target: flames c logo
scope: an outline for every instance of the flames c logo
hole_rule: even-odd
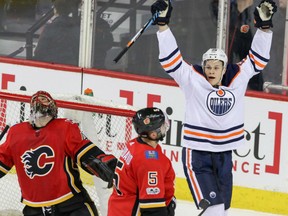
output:
[[[52,162],[51,158],[53,159],[54,158],[54,154],[53,149],[49,146],[40,146],[40,147],[26,151],[21,157],[21,161],[24,165],[24,168],[27,175],[30,179],[32,179],[36,176],[44,176],[48,174],[52,169],[54,165],[54,162]]]
[[[231,110],[235,103],[235,96],[229,91],[220,89],[216,91],[213,91],[208,95],[207,100],[207,106],[210,112],[215,115],[217,116],[221,116],[226,114]]]

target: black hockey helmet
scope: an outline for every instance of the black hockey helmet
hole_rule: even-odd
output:
[[[165,137],[166,133],[169,129],[170,126],[169,121],[166,115],[161,109],[154,107],[150,108],[144,108],[137,111],[132,120],[133,125],[135,130],[139,136],[146,138],[150,138],[147,134],[152,131],[156,131],[158,133],[158,137],[157,140],[161,140]]]

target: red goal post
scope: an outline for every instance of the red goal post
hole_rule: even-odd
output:
[[[116,104],[110,101],[103,101],[91,96],[81,95],[53,94],[51,91],[52,96],[55,100],[58,107],[58,118],[68,118],[78,123],[81,130],[84,134],[105,152],[119,157],[126,142],[137,134],[132,129],[132,117],[137,109],[133,106]],[[24,91],[13,91],[0,90],[0,133],[3,131],[6,125],[13,125],[20,122],[29,120],[30,108],[30,101],[31,95],[36,92],[31,93]],[[21,211],[23,206],[20,202],[21,195],[14,169],[12,169],[7,175],[0,179],[0,216],[1,212],[14,211]],[[93,181],[91,176],[84,172],[81,172],[81,177],[85,186],[93,199],[94,199],[98,208],[102,208],[99,198],[103,192],[96,191]],[[6,137],[5,134],[3,138],[0,142],[0,146],[4,141]],[[103,193],[110,193],[109,190]]]

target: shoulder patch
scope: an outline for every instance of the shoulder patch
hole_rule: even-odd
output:
[[[147,150],[146,152],[145,150],[145,155],[146,159],[157,159],[158,160],[159,159],[158,152],[153,150]]]

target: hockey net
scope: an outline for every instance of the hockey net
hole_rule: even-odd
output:
[[[112,154],[119,157],[126,142],[136,135],[132,127],[132,117],[136,110],[134,107],[126,105],[120,105],[107,101],[99,100],[94,97],[83,95],[67,95],[51,94],[56,101],[58,108],[58,118],[68,118],[78,123],[81,130],[87,137],[106,153]],[[32,93],[20,91],[15,92],[0,90],[0,132],[2,132],[7,124],[11,126],[19,122],[28,121],[30,110],[30,100]],[[21,196],[16,173],[14,167],[9,173],[0,179],[0,215],[20,215],[24,205],[20,202]],[[107,212],[107,200],[111,193],[111,189],[107,189],[107,183],[98,178],[92,176],[81,170],[81,178],[85,187],[94,201],[102,216]],[[0,146],[5,140],[6,134],[0,142]]]

